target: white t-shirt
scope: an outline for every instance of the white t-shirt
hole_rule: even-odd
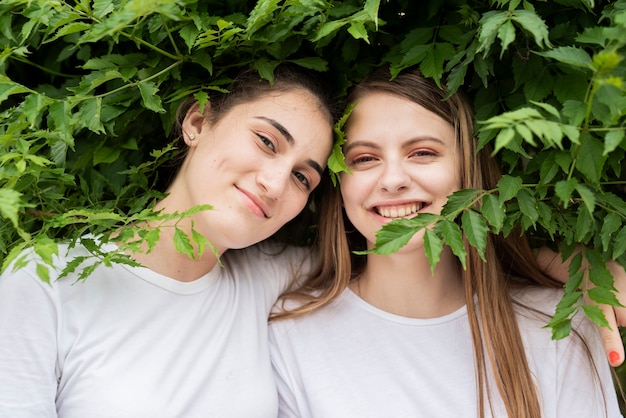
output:
[[[477,415],[477,389],[472,341],[465,307],[442,317],[431,319],[415,319],[394,315],[371,306],[348,289],[333,303],[311,314],[298,318],[273,322],[270,327],[270,348],[279,391],[279,417],[320,418],[360,418],[473,417]],[[551,339],[551,330],[543,327],[550,317],[531,318],[517,314],[531,370],[537,384],[544,418],[569,417],[593,418],[621,416],[607,361],[595,326],[581,315],[576,317],[573,325],[590,348],[599,376],[595,376],[581,340],[573,337],[555,341]],[[528,289],[514,296],[536,308],[552,313],[561,295],[560,291],[548,289]],[[493,385],[495,417],[507,416],[496,388]],[[487,405],[486,416],[491,416]]]
[[[192,282],[181,282],[158,274],[148,269],[118,265],[97,268],[86,280],[78,283],[74,275],[46,284],[38,278],[33,263],[14,272],[8,269],[0,279],[0,417],[122,418],[277,417],[277,396],[268,351],[267,316],[278,295],[284,290],[304,256],[303,250],[289,249],[279,254],[269,244],[244,250],[230,250],[222,257],[223,267],[217,266],[206,275]],[[87,254],[83,248],[77,248],[70,255]],[[57,263],[65,263],[68,258],[63,256]]]

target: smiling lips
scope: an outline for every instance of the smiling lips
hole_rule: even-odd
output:
[[[245,197],[244,201],[249,210],[256,215],[262,217],[267,218],[271,217],[270,211],[267,205],[258,197],[252,193],[242,188],[237,188]]]
[[[408,216],[416,214],[424,205],[423,203],[418,203],[414,202],[412,203],[398,205],[382,206],[378,206],[373,208],[376,213],[386,218],[399,218]]]

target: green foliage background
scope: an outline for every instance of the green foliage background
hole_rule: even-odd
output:
[[[151,217],[149,207],[160,195],[157,187],[167,181],[167,168],[178,156],[173,130],[176,107],[190,94],[203,102],[223,87],[235,70],[252,65],[268,80],[277,64],[289,61],[320,72],[341,98],[349,87],[376,66],[389,65],[395,74],[412,64],[453,91],[460,87],[474,100],[480,144],[491,144],[506,175],[494,191],[465,190],[453,195],[442,216],[392,223],[379,236],[378,252],[395,251],[416,230],[431,222],[439,222],[425,237],[433,264],[446,243],[463,261],[462,231],[480,251],[488,232],[508,234],[516,224],[533,236],[538,244],[558,243],[566,256],[581,243],[590,262],[590,277],[597,287],[587,294],[594,301],[616,304],[612,278],[603,262],[611,257],[626,266],[626,141],[625,137],[626,89],[626,1],[562,0],[553,1],[495,0],[378,1],[272,0],[251,1],[125,0],[3,0],[0,6],[0,258],[4,268],[24,246],[33,245],[46,261],[56,249],[55,240],[100,232]],[[552,325],[557,338],[569,333],[569,318],[581,308],[598,324],[605,323],[598,309],[584,304],[579,286],[585,277],[574,271]],[[207,245],[200,236],[180,237],[180,250],[189,251],[190,240]],[[341,169],[341,157],[335,153],[331,169]],[[144,235],[143,239],[154,242],[155,236]]]

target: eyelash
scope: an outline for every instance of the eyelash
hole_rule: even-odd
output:
[[[354,158],[349,159],[350,163],[354,165],[355,164],[359,164],[368,163],[376,160],[377,158],[375,156],[367,155],[361,155],[363,156],[358,156]],[[409,154],[410,157],[433,157],[437,155],[437,153],[433,151],[429,150],[417,150]]]
[[[371,156],[359,156],[350,160],[352,164],[366,163],[375,160],[375,157]]]
[[[260,140],[264,146],[265,146],[273,152],[277,151],[276,150],[276,148],[274,142],[266,136],[262,134],[257,133],[256,135]]]
[[[293,172],[295,179],[300,183],[308,190],[310,190],[310,183],[306,176],[303,173],[296,171]]]
[[[428,157],[432,156],[436,156],[436,153],[430,150],[419,150],[414,152],[410,155],[414,155],[420,157],[424,157],[424,156]]]

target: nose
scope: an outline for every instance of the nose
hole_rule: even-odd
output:
[[[410,177],[405,168],[401,162],[394,162],[386,164],[379,180],[379,185],[382,190],[391,193],[395,193],[406,190],[410,183]]]
[[[257,183],[269,199],[276,200],[282,196],[287,186],[291,174],[291,170],[285,167],[269,164],[260,170],[257,175]]]

